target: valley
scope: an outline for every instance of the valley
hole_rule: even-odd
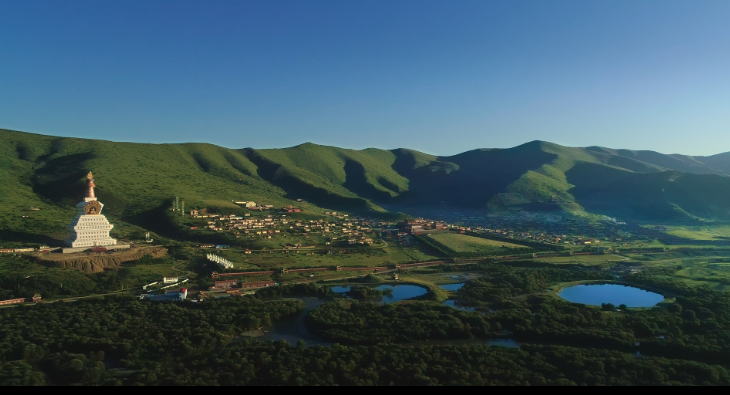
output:
[[[721,160],[596,148],[571,148],[537,141],[506,150],[477,150],[450,157],[437,157],[406,149],[357,151],[307,144],[279,150],[228,149],[204,144],[133,144],[50,137],[0,130],[0,300],[9,302],[0,308],[3,325],[0,341],[0,379],[77,384],[135,385],[244,384],[388,384],[392,382],[434,384],[730,384],[729,338],[730,241],[727,237],[730,177]],[[63,241],[92,169],[97,196],[112,227],[110,236],[129,249],[117,251],[99,247],[63,254]],[[465,354],[491,361],[548,358],[505,372],[471,366],[457,356]],[[659,298],[646,305],[608,304],[622,288]],[[565,300],[572,291],[601,286],[610,291],[594,292],[591,303]],[[395,361],[426,356],[435,363],[400,366]],[[586,361],[591,370],[559,362],[566,356]],[[391,361],[372,366],[373,352]],[[450,365],[448,374],[435,368]]]

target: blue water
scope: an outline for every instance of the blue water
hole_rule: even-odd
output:
[[[502,338],[498,339],[492,339],[488,341],[488,345],[495,346],[511,348],[520,348],[520,344],[512,339],[508,338]]]
[[[403,284],[405,285],[398,285],[394,286],[390,285],[381,285],[375,288],[382,291],[389,289],[393,291],[390,295],[384,295],[382,299],[377,302],[382,304],[386,304],[414,298],[424,295],[428,292],[425,288],[419,286]],[[343,294],[350,291],[350,286],[335,286],[331,288],[334,293]]]
[[[414,343],[409,343],[404,345],[411,346],[459,346],[463,345],[474,346],[481,346],[485,345],[512,348],[520,348],[520,343],[517,342],[510,338],[494,338],[490,339],[465,339],[443,340],[431,340]]]
[[[468,312],[473,312],[477,309],[474,307],[469,307],[458,305],[455,300],[449,299],[450,300],[446,300],[443,304],[447,306]]]
[[[613,304],[617,307],[623,303],[628,307],[652,307],[665,299],[662,295],[652,292],[633,287],[616,284],[601,284],[599,285],[578,285],[569,287],[564,289],[559,293],[559,297],[570,302],[598,306],[604,303],[609,303]]]
[[[460,283],[456,284],[452,284],[440,285],[439,287],[445,290],[452,291],[457,291],[462,288],[465,284],[466,283]]]
[[[382,285],[375,288],[382,291],[389,289],[393,292],[389,295],[385,295],[383,298],[382,304],[397,302],[402,300],[406,300],[418,297],[426,294],[428,290],[422,287],[413,285],[399,285],[395,286],[389,285]]]

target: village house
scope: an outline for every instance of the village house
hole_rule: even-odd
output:
[[[243,283],[241,284],[241,288],[242,290],[251,289],[257,289],[274,286],[276,285],[276,283],[272,281],[260,281],[258,282]]]
[[[225,289],[232,288],[238,285],[238,284],[237,280],[226,280],[222,281],[216,281],[214,286],[210,288],[215,289]]]

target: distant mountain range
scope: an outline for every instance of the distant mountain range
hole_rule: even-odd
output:
[[[107,206],[107,212],[120,218],[132,218],[168,206],[175,195],[186,199],[187,207],[235,207],[233,201],[251,200],[277,206],[298,205],[297,199],[305,200],[309,211],[344,210],[364,212],[422,212],[433,209],[491,211],[527,210],[532,211],[558,210],[611,215],[626,220],[670,221],[700,219],[730,220],[730,152],[706,157],[661,154],[653,151],[633,151],[598,147],[574,148],[536,140],[510,149],[478,149],[445,158],[407,149],[382,150],[378,149],[351,150],[308,143],[284,149],[230,149],[208,144],[139,144],[47,136],[0,129],[0,217],[0,229],[18,226],[14,217],[23,208],[34,206],[58,213],[63,220],[47,225],[62,233],[66,217],[83,194],[83,178],[90,170],[96,175],[99,196]]]

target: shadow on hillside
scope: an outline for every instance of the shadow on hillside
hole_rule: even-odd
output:
[[[660,171],[660,169],[651,165],[629,158],[618,156],[612,156],[607,160],[607,164],[614,166],[619,167],[633,171],[633,172],[644,173]]]
[[[367,201],[363,199],[346,197],[334,194],[325,189],[317,187],[293,175],[284,167],[265,158],[253,150],[247,149],[243,152],[257,167],[257,173],[259,177],[285,191],[286,195],[284,197],[292,200],[303,199],[312,203],[320,207],[341,210],[347,209],[356,210],[364,210],[368,209]]]
[[[63,138],[54,138],[50,145],[50,149],[47,153],[36,158],[36,162],[44,162],[48,160],[52,156],[58,154],[61,150],[63,146]]]
[[[170,207],[170,202],[166,202],[156,208],[132,215],[123,217],[122,220],[128,223],[153,232],[161,236],[177,240],[182,240],[200,242],[206,244],[229,244],[229,241],[223,236],[218,234],[212,235],[207,234],[203,235],[192,233],[180,228],[170,220],[166,209]]]
[[[344,170],[346,174],[346,180],[343,186],[352,192],[364,198],[373,200],[374,201],[388,201],[392,199],[391,195],[387,192],[377,189],[371,184],[367,180],[364,166],[360,163],[351,159],[347,159],[344,166]],[[382,176],[379,181],[384,179]]]
[[[484,207],[496,194],[506,192],[507,187],[529,171],[538,169],[556,159],[558,155],[543,151],[539,141],[509,149],[489,150],[474,150],[450,157],[443,157],[427,165],[415,168],[417,162],[412,153],[404,150],[395,150],[396,160],[392,167],[397,172],[410,180],[410,190],[402,195],[402,202],[414,205],[435,205],[442,204],[467,208],[475,208]]]
[[[225,157],[226,161],[234,168],[243,174],[247,176],[251,177],[252,175],[248,168],[247,168],[241,163],[239,159],[230,154],[226,154]]]
[[[32,181],[34,193],[38,194],[54,202],[59,203],[70,199],[74,202],[78,201],[80,197],[84,196],[86,184],[82,181],[88,172],[85,162],[93,158],[94,154],[90,152],[69,155],[47,161],[43,167],[35,171],[35,176]]]
[[[122,217],[122,220],[131,224],[167,237],[171,237],[178,233],[178,229],[170,221],[166,214],[165,207],[170,207],[169,202],[166,202],[156,208],[131,215]]]
[[[44,244],[50,247],[59,247],[64,245],[62,240],[59,240],[46,235],[8,230],[0,230],[0,239],[9,242],[35,243]]]
[[[683,173],[671,171],[648,173],[633,173],[590,163],[581,163],[566,172],[567,181],[575,186],[570,192],[575,197],[577,202],[589,211],[608,214],[624,220],[653,220],[664,221],[697,219],[696,217],[721,219],[726,220],[730,217],[730,203],[727,198],[730,194],[730,178],[716,175]]]
[[[567,181],[574,186],[570,191],[577,203],[584,207],[587,211],[615,216],[622,220],[630,220],[651,218],[656,220],[673,219],[677,214],[661,200],[661,188],[657,189],[659,200],[648,191],[655,189],[649,185],[637,188],[625,188],[630,184],[636,184],[636,177],[640,174],[591,163],[578,163],[565,173]]]

